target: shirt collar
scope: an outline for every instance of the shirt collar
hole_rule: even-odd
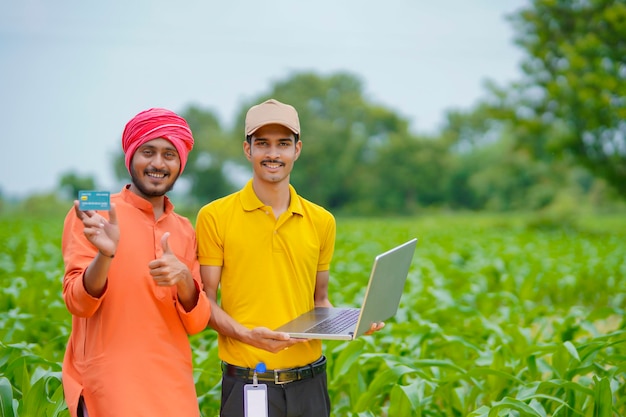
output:
[[[252,184],[252,179],[250,179],[241,191],[241,200],[244,211],[253,211],[261,208],[265,206],[255,193]],[[302,205],[299,197],[294,187],[290,183],[289,187],[290,197],[290,204],[286,211],[296,214],[303,215]]]
[[[127,184],[129,185],[124,186],[121,192],[121,196],[124,201],[142,211],[153,215],[154,213],[152,205],[149,201],[134,193],[129,189],[131,184]],[[164,215],[168,214],[174,210],[174,206],[166,195],[164,198]]]

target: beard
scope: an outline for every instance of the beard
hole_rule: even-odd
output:
[[[131,180],[134,185],[139,191],[142,194],[147,197],[161,197],[165,195],[173,189],[175,183],[177,178],[173,178],[175,179],[165,188],[160,190],[149,190],[143,185],[133,167],[131,165]],[[149,171],[152,172],[158,172],[163,173],[163,171]]]

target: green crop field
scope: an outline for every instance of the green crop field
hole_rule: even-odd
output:
[[[361,300],[374,255],[415,236],[419,241],[398,314],[381,332],[349,342],[325,342],[325,353],[329,359],[329,384],[334,416],[626,416],[626,323],[624,319],[626,288],[626,215],[552,219],[530,215],[442,214],[400,219],[338,219],[338,235],[330,287],[331,301],[338,306],[353,306]],[[62,358],[70,328],[70,317],[61,298],[63,266],[60,250],[62,219],[13,218],[0,218],[0,407],[3,416],[68,416],[60,383]],[[208,330],[191,338],[199,404],[203,417],[219,415],[220,372],[214,331]]]

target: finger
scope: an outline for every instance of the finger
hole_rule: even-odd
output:
[[[93,211],[91,210],[81,210],[80,208],[80,204],[78,200],[74,200],[73,204],[76,212],[78,213],[76,214],[88,215],[89,213],[93,213]]]
[[[83,213],[82,212],[79,208],[79,202],[78,200],[74,200],[74,208],[76,215],[79,220],[82,220]]]
[[[153,276],[160,275],[166,275],[167,273],[165,269],[165,268],[167,264],[160,259],[156,259],[151,261],[150,261],[148,265],[150,270],[150,272]]]
[[[291,347],[297,344],[304,343],[305,343],[311,340],[310,339],[300,338],[290,338],[289,340],[283,341],[276,341],[276,345],[273,349],[276,353],[287,350]]]
[[[89,237],[94,237],[100,234],[100,229],[96,227],[85,227],[84,230],[84,234]]]
[[[95,212],[89,211],[81,211],[81,219],[86,227],[96,228],[100,228],[104,227],[104,219],[100,215]]]
[[[273,336],[271,337],[275,340],[284,341],[288,341],[291,339],[289,335],[289,334],[282,332],[275,332]]]
[[[372,324],[371,331],[374,332],[381,330],[385,325],[385,323],[383,322],[377,322]]]
[[[289,334],[284,332],[277,332],[265,327],[260,327],[256,329],[258,329],[260,334],[265,338],[270,339],[277,341],[288,341],[290,338]]]
[[[161,242],[163,251],[164,254],[169,253],[167,254],[172,253],[169,247],[168,240],[170,234],[171,233],[167,232],[162,236]]]
[[[117,225],[117,221],[116,208],[115,203],[111,203],[110,205],[109,216],[109,223],[115,225]]]
[[[94,211],[89,210],[85,211],[80,209],[80,204],[78,200],[74,200],[74,206],[75,212],[78,218],[82,221],[84,220],[92,217],[94,213]]]
[[[169,280],[167,276],[159,273],[156,273],[152,272],[151,274],[154,281],[158,284],[160,284],[164,282],[168,282]]]

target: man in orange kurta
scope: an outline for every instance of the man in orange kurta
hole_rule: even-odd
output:
[[[199,411],[193,376],[192,357],[188,336],[204,330],[210,317],[210,305],[202,286],[196,254],[195,232],[189,220],[175,213],[167,194],[184,168],[188,152],[193,148],[193,137],[185,120],[166,109],[150,109],[140,113],[127,124],[121,141],[132,182],[116,194],[112,195],[110,211],[80,211],[77,200],[65,219],[62,247],[66,270],[63,283],[63,297],[72,317],[72,329],[63,364],[62,378],[66,400],[72,417],[139,416],[198,417]]]

